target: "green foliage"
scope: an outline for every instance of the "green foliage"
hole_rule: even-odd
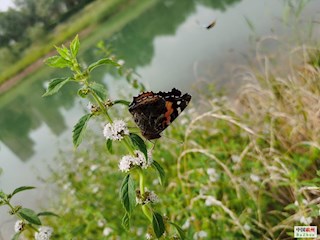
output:
[[[57,93],[66,83],[70,81],[70,78],[54,78],[56,79],[52,79],[49,83],[49,85],[46,91],[42,96],[44,97],[52,95]]]
[[[144,154],[146,159],[148,159],[148,156],[147,149],[146,145],[143,140],[140,136],[134,133],[130,133],[130,138],[132,142],[132,144]]]
[[[160,238],[163,234],[165,231],[165,227],[164,223],[163,218],[160,213],[154,212],[153,214],[153,218],[152,223],[154,232],[157,238]]]
[[[105,100],[107,96],[107,92],[104,86],[101,84],[94,82],[91,84],[90,85],[90,89],[95,92],[95,94],[99,97],[101,101],[104,101]]]
[[[40,225],[41,225],[41,222],[37,214],[31,209],[26,208],[22,208],[18,211],[18,215],[22,217],[24,219],[33,224]]]
[[[18,188],[17,188],[12,192],[11,197],[20,192],[33,189],[36,187],[30,186],[23,186]]]
[[[165,172],[161,165],[158,162],[154,160],[153,159],[152,166],[157,172],[159,177],[159,181],[162,186],[164,184],[165,176]]]
[[[78,123],[74,126],[72,140],[73,138],[73,143],[75,147],[78,147],[82,141],[84,135],[86,131],[86,129],[88,122],[92,116],[92,114],[87,114],[85,115],[79,119]]]
[[[124,179],[121,186],[120,194],[120,198],[124,208],[125,208],[127,214],[130,216],[132,212],[135,207],[136,203],[136,198],[134,182],[133,181],[129,173]]]

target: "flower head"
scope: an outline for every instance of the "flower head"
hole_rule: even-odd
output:
[[[311,217],[307,217],[307,218],[303,216],[300,218],[300,223],[301,223],[308,226],[312,223],[312,218]]]
[[[14,229],[16,233],[21,232],[24,230],[25,225],[24,221],[20,220],[16,221],[14,228]]]
[[[202,230],[200,231],[195,233],[193,237],[194,240],[202,239],[208,237],[208,236],[207,232],[206,232]]]
[[[43,226],[39,228],[39,232],[36,232],[35,235],[35,240],[49,240],[53,232],[53,229],[50,227],[47,226]]]
[[[214,168],[208,168],[207,171],[208,176],[209,174],[209,178],[211,182],[215,182],[219,179],[219,175]]]
[[[106,226],[103,230],[103,236],[107,236],[110,235],[113,230],[111,228],[107,227]]]
[[[154,191],[147,191],[142,195],[141,196],[140,191],[138,191],[137,196],[137,202],[142,205],[150,203],[158,203],[160,201],[158,197],[155,193]]]
[[[122,157],[119,163],[119,169],[123,172],[127,172],[133,167],[138,166],[144,169],[145,169],[151,165],[152,163],[152,161],[150,157],[146,160],[145,156],[141,151],[137,150],[133,153],[135,153],[135,156],[127,155]]]
[[[129,131],[127,127],[125,122],[122,120],[117,120],[112,123],[107,123],[104,127],[103,133],[106,139],[114,140],[118,140],[118,141],[122,140],[125,135],[129,135]]]

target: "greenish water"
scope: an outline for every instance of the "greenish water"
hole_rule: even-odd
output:
[[[141,76],[140,80],[146,84],[147,89],[155,91],[161,90],[167,91],[174,87],[178,88],[185,92],[190,92],[195,99],[199,97],[194,89],[204,82],[214,82],[219,86],[234,90],[239,86],[238,79],[233,77],[232,69],[236,66],[248,63],[251,55],[252,43],[250,36],[257,36],[276,35],[281,37],[292,33],[293,26],[283,24],[281,20],[285,13],[284,5],[285,1],[273,0],[222,0],[218,1],[200,0],[186,0],[182,1],[167,0],[151,3],[147,10],[132,17],[129,23],[123,23],[118,31],[110,37],[106,29],[110,24],[109,20],[99,26],[98,30],[80,41],[85,48],[80,57],[81,61],[89,63],[101,57],[95,47],[96,42],[103,39],[107,44],[111,44],[117,56],[125,60],[127,66],[132,68]],[[38,176],[45,178],[49,174],[48,165],[55,167],[55,158],[60,150],[72,150],[71,139],[71,131],[73,126],[86,110],[86,102],[79,101],[75,96],[76,86],[72,85],[63,89],[62,93],[48,98],[41,98],[48,79],[63,75],[63,73],[45,67],[28,77],[19,85],[0,97],[0,166],[3,170],[0,180],[0,188],[7,192],[21,185],[31,185],[39,187],[42,191],[31,191],[17,200],[29,207],[38,207],[47,204],[43,201],[45,194],[45,186],[41,185]],[[117,75],[108,73],[105,69],[99,69],[94,76],[95,81],[103,83],[108,87],[111,98],[120,95],[131,101],[131,94],[137,94],[133,89],[128,89],[125,80]],[[6,212],[0,209],[0,229],[2,236],[7,236],[12,230],[12,223]],[[307,23],[311,21],[311,16],[319,18],[319,2],[313,1],[302,11]],[[209,23],[214,20],[218,23],[210,31],[201,26]]]

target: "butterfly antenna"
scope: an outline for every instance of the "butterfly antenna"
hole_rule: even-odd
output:
[[[183,145],[184,141],[181,141],[177,139],[168,137],[169,136],[163,135],[161,136],[173,142],[177,143],[181,145]]]

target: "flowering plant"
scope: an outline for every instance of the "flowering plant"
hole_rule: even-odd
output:
[[[102,66],[110,65],[116,68],[121,75],[124,72],[128,81],[134,87],[143,90],[144,86],[135,79],[133,79],[130,71],[125,71],[122,60],[118,60],[113,56],[108,56],[95,62],[84,69],[77,60],[77,56],[80,45],[77,35],[70,44],[69,48],[64,46],[56,48],[58,55],[49,58],[45,61],[49,66],[57,68],[69,68],[73,72],[72,76],[57,78],[51,80],[46,91],[43,96],[49,96],[55,94],[66,84],[70,82],[77,82],[80,86],[78,93],[80,97],[89,99],[90,102],[88,106],[90,112],[81,117],[79,121],[75,124],[73,131],[73,143],[75,147],[79,147],[85,134],[87,125],[90,119],[101,115],[105,120],[103,132],[106,142],[106,147],[110,153],[113,153],[113,144],[118,142],[124,145],[127,150],[128,154],[122,157],[118,164],[120,171],[126,173],[120,188],[120,199],[125,211],[122,223],[123,227],[128,231],[130,227],[130,219],[134,210],[138,204],[141,206],[141,210],[152,225],[153,233],[148,233],[159,238],[165,234],[169,234],[169,223],[176,229],[180,239],[184,239],[184,231],[176,224],[171,222],[153,209],[152,204],[159,202],[157,195],[152,191],[147,190],[145,180],[145,171],[152,167],[158,172],[159,183],[163,183],[165,176],[164,170],[158,162],[152,159],[152,155],[143,139],[137,134],[130,131],[125,121],[121,120],[114,120],[110,114],[110,109],[117,104],[121,104],[127,107],[129,106],[129,102],[125,100],[111,100],[107,98],[107,92],[102,84],[94,82],[90,79],[90,73],[95,69]],[[139,188],[136,190],[135,183],[137,178],[139,182]]]
[[[58,215],[52,212],[47,211],[43,212],[36,213],[34,210],[20,206],[21,205],[14,206],[11,202],[12,197],[17,194],[23,191],[35,189],[31,186],[23,186],[18,188],[16,188],[11,194],[6,194],[2,191],[0,191],[0,206],[7,205],[10,209],[9,214],[16,216],[19,220],[15,223],[14,227],[15,233],[11,240],[17,240],[23,232],[28,231],[34,232],[35,240],[49,240],[54,230],[50,227],[44,226],[43,227],[40,218],[42,216],[54,216],[58,217]]]

